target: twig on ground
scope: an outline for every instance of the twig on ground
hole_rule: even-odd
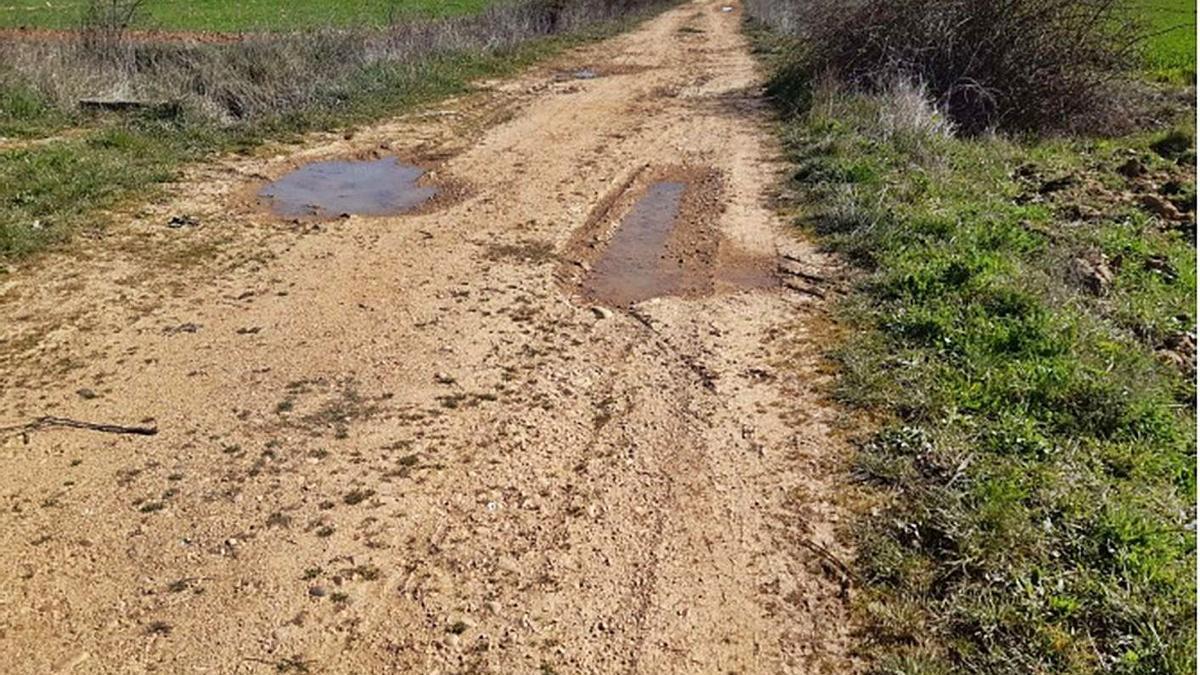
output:
[[[0,436],[6,436],[18,433],[23,436],[25,443],[29,443],[29,433],[35,431],[57,427],[83,429],[105,433],[152,436],[158,433],[157,425],[145,426],[127,426],[111,424],[94,423],[67,418],[51,416],[43,416],[27,423],[0,427]]]

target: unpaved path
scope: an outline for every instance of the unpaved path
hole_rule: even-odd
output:
[[[849,626],[836,532],[839,452],[820,356],[822,302],[812,288],[829,264],[790,233],[768,204],[779,166],[737,12],[704,0],[678,7],[623,35],[434,110],[361,130],[351,138],[329,135],[196,167],[171,193],[98,238],[9,274],[0,289],[0,426],[50,414],[98,422],[158,425],[156,437],[115,435],[77,429],[44,429],[0,440],[0,660],[6,673],[211,672],[847,672]],[[310,159],[393,154],[425,163],[452,196],[415,215],[297,224],[273,218],[248,198],[258,184]],[[681,228],[671,250],[691,280],[675,293],[604,312],[587,292],[588,277],[622,217],[654,180],[686,182]],[[779,262],[810,274],[762,283]],[[594,80],[560,76],[584,65],[597,70]],[[165,227],[179,213],[196,217],[200,226]]]

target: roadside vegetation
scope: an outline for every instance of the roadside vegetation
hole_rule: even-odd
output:
[[[331,2],[327,0],[244,0],[237,2],[226,0],[144,0],[132,28],[149,30],[240,32],[279,31],[327,27],[384,27],[404,16],[444,16],[470,13],[483,9],[488,0],[361,0],[354,2]],[[86,23],[89,11],[95,3],[85,0],[47,2],[43,0],[10,0],[0,6],[0,28],[41,29],[75,29]]]
[[[277,34],[251,35],[230,43],[148,40],[130,35],[137,11],[153,3],[95,0],[88,23],[73,37],[0,41],[0,259],[20,257],[62,240],[83,225],[102,225],[101,211],[138,197],[176,176],[181,165],[217,152],[245,150],[258,143],[307,131],[338,129],[393,114],[431,100],[468,91],[472,80],[508,73],[577,42],[606,34],[662,4],[661,0],[529,0],[494,4],[469,15],[435,19],[401,19],[382,28],[321,28]],[[134,104],[125,112],[87,112],[80,103],[91,100]]]
[[[798,222],[859,270],[839,311],[851,337],[835,351],[842,368],[838,396],[878,423],[859,440],[855,469],[866,502],[855,529],[863,655],[879,673],[1195,673],[1196,362],[1195,61],[1179,45],[1194,41],[1194,6],[1168,2],[1129,5],[1101,0],[934,1],[837,3],[749,0],[755,44],[774,73],[772,92],[781,112],[784,143],[794,164],[794,204]],[[1191,14],[1190,37],[1163,31],[1162,5]]]

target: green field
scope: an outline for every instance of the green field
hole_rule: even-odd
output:
[[[1194,79],[1196,66],[1196,3],[1192,0],[1143,0],[1147,25],[1152,35],[1146,46],[1146,57],[1148,64],[1153,71],[1169,79]]]
[[[482,8],[489,0],[364,0],[360,2],[331,2],[327,0],[242,0],[236,3],[225,0],[146,0],[136,24],[142,28],[153,29],[231,32],[261,30],[284,30],[327,25],[386,25],[390,18],[410,15],[441,16],[470,12]],[[0,5],[0,27],[18,27],[63,29],[77,27],[89,4],[87,0],[1,0]]]

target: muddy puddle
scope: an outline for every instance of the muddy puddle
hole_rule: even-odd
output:
[[[591,300],[615,307],[627,307],[652,298],[667,296],[695,296],[718,292],[774,287],[779,284],[771,261],[764,258],[739,254],[730,250],[717,231],[714,218],[720,211],[719,189],[712,175],[698,173],[694,176],[684,175],[651,182],[632,204],[580,283],[580,293]]]
[[[257,194],[268,202],[273,213],[285,217],[335,218],[345,215],[379,216],[399,214],[414,210],[427,203],[438,194],[438,188],[420,184],[426,170],[403,163],[394,158],[364,161],[321,161],[306,165],[263,187]]]
[[[602,302],[618,306],[628,306],[647,299],[677,292],[685,275],[684,264],[669,254],[668,243],[678,217],[687,185],[680,182],[658,182],[651,185],[623,220],[612,239],[585,279],[583,289],[586,294]]]
[[[556,71],[553,75],[553,79],[560,82],[571,80],[589,80],[618,75],[633,74],[651,69],[646,66],[634,64],[607,64],[605,65],[591,65]]]

